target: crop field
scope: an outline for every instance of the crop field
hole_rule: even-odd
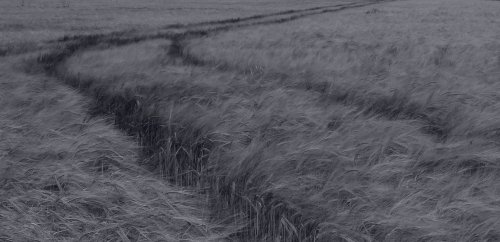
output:
[[[408,241],[500,241],[500,1],[487,0],[189,0],[82,0],[0,0],[0,241]]]

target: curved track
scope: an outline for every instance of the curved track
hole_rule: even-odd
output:
[[[328,13],[371,5],[383,1],[370,1],[339,4],[335,5],[279,12],[240,18],[236,18],[192,24],[183,24],[169,25],[154,31],[125,31],[106,34],[67,36],[53,43],[52,49],[38,58],[38,62],[46,73],[79,90],[92,98],[94,102],[91,112],[92,115],[113,115],[116,126],[137,137],[143,149],[143,156],[149,158],[149,164],[166,173],[167,177],[171,177],[175,174],[185,174],[174,180],[178,185],[204,187],[200,192],[224,201],[216,201],[227,204],[236,213],[243,213],[248,220],[247,226],[238,233],[234,235],[235,239],[253,241],[259,240],[304,241],[316,241],[318,229],[316,221],[310,221],[297,211],[271,193],[261,197],[249,199],[241,194],[235,197],[230,184],[220,184],[212,178],[206,168],[207,160],[210,150],[215,144],[209,139],[169,139],[173,131],[165,126],[166,120],[159,115],[155,95],[158,91],[156,86],[145,87],[142,93],[151,93],[150,97],[139,97],[131,91],[117,93],[96,84],[96,80],[79,78],[68,74],[63,65],[67,59],[76,53],[92,48],[106,48],[156,39],[166,39],[172,41],[168,55],[173,59],[181,59],[184,65],[199,65],[203,62],[194,58],[183,51],[183,41],[192,38],[197,38],[235,29],[259,25],[266,25],[283,23],[314,15]],[[181,155],[165,152],[165,150],[174,150],[187,146],[191,147],[190,154]],[[183,162],[179,165],[171,166],[169,156],[174,156]],[[285,220],[289,228],[283,226]]]

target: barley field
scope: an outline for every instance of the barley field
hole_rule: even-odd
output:
[[[165,0],[46,0],[0,1],[0,241],[422,241],[500,241],[500,85],[500,1],[486,0]]]

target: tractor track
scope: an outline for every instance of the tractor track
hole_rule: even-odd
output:
[[[67,36],[51,43],[50,51],[42,54],[37,58],[37,62],[45,73],[58,79],[63,83],[77,89],[91,98],[94,103],[90,111],[90,115],[109,115],[113,117],[116,126],[137,138],[142,148],[142,154],[152,168],[159,169],[168,177],[173,177],[172,181],[179,185],[191,187],[201,187],[203,192],[218,200],[216,210],[224,209],[238,213],[248,220],[247,226],[239,232],[233,235],[235,240],[252,241],[316,241],[318,232],[318,222],[310,220],[285,201],[271,193],[258,197],[251,194],[235,194],[233,183],[218,178],[214,179],[206,167],[211,150],[216,144],[209,136],[203,135],[203,131],[186,123],[181,127],[167,127],[167,121],[159,110],[156,95],[159,91],[156,86],[144,87],[142,93],[152,93],[147,97],[136,96],[133,89],[122,92],[115,92],[104,86],[99,86],[97,80],[85,79],[69,75],[63,65],[67,59],[77,53],[93,48],[106,48],[125,45],[153,39],[167,39],[172,41],[169,54],[173,58],[183,58],[186,65],[197,65],[196,60],[184,54],[182,42],[189,39],[197,38],[246,27],[284,23],[310,16],[372,5],[383,1],[369,1],[371,2],[350,3],[258,15],[242,18],[236,18],[191,24],[169,25],[156,32],[148,33],[136,31],[124,31],[105,34]],[[172,138],[174,132],[181,138]],[[283,224],[287,224],[294,227],[289,229]],[[187,148],[186,152],[175,152]]]
[[[390,96],[381,96],[369,98],[362,92],[343,87],[327,80],[312,82],[299,78],[298,82],[300,84],[288,87],[294,89],[311,91],[320,94],[324,101],[335,103],[339,103],[349,106],[355,106],[364,113],[368,115],[376,115],[391,120],[420,120],[424,125],[421,130],[424,133],[433,137],[436,142],[445,142],[449,135],[449,124],[444,120],[439,118],[439,115],[430,116],[422,105],[408,99],[406,95],[399,93],[395,93]],[[230,63],[221,63],[203,59],[189,52],[186,48],[185,39],[173,39],[170,51],[171,56],[182,59],[185,64],[190,65],[204,67],[208,66],[216,69],[220,71],[231,71],[240,73],[247,75],[261,76],[261,78],[271,77],[278,80],[285,85],[289,79],[298,79],[286,73],[278,72],[263,73],[260,69],[255,70],[251,68],[231,65]]]

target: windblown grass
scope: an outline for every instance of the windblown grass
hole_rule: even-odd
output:
[[[115,63],[117,69],[106,70],[97,78],[91,75],[66,76],[67,82],[95,99],[87,105],[88,99],[40,74],[33,61],[23,62],[12,56],[25,53],[54,51],[62,47],[58,42],[71,41],[71,36],[86,33],[93,34],[88,38],[90,46],[107,32],[122,33],[139,29],[145,33],[155,32],[158,27],[187,24],[229,18],[234,21],[247,16],[291,9],[315,7],[326,2],[267,1],[257,2],[234,1],[199,3],[145,1],[140,3],[128,1],[36,1],[0,2],[0,56],[8,56],[2,59],[1,93],[2,161],[0,169],[2,182],[0,214],[1,222],[0,239],[8,241],[39,240],[44,241],[89,240],[96,241],[113,240],[134,241],[151,240],[180,241],[222,241],[232,229],[240,227],[243,221],[237,216],[243,204],[249,210],[249,204],[242,197],[234,198],[234,191],[215,194],[231,198],[224,200],[212,196],[210,205],[222,213],[207,223],[208,209],[202,195],[168,185],[159,176],[167,177],[178,185],[197,186],[198,191],[206,191],[205,187],[220,182],[207,174],[208,153],[217,141],[211,133],[216,117],[201,109],[196,113],[190,112],[201,103],[209,104],[207,99],[193,102],[197,90],[184,89],[186,93],[178,93],[176,88],[164,88],[152,78],[157,72],[147,69],[149,65],[164,61],[165,57],[167,42],[154,43],[149,49],[157,52],[136,53],[145,55],[146,59],[137,59],[128,64],[142,63],[143,67],[135,66],[134,72],[108,79],[107,73],[121,72],[124,63]],[[253,221],[269,226],[264,229],[259,224],[253,225],[255,236],[242,238],[273,239],[279,231],[283,239],[297,238],[295,229],[280,211],[295,215],[295,208],[283,208],[281,200],[267,197],[262,209],[249,215],[264,217]],[[137,137],[140,147],[95,116],[113,114],[117,126]],[[114,45],[140,41],[149,38],[138,35],[137,39],[132,41],[118,39]],[[152,173],[138,166],[137,162],[147,164],[159,171]],[[183,67],[171,66],[184,79],[188,78]],[[311,228],[303,226],[299,238],[310,235]],[[222,228],[216,222],[220,219],[229,219]],[[143,68],[149,73],[142,77],[137,68]],[[166,111],[165,101],[175,106]],[[67,53],[63,52],[53,58],[65,58]],[[221,189],[227,189],[228,182],[221,182]],[[163,65],[157,71],[166,72]],[[137,80],[154,80],[146,83]],[[149,56],[155,57],[147,64]],[[193,100],[185,102],[184,96]],[[139,159],[137,150],[142,151]],[[220,84],[214,77],[214,84]]]
[[[494,79],[499,70],[496,16],[500,8],[495,2],[444,1],[399,2],[332,15],[310,18],[283,25],[251,28],[191,41],[179,59],[166,55],[165,41],[153,41],[106,50],[89,51],[69,59],[62,71],[73,86],[86,82],[105,96],[121,96],[134,102],[134,108],[149,117],[158,117],[156,133],[165,135],[150,138],[149,144],[168,138],[165,148],[172,150],[167,156],[191,161],[192,167],[164,171],[175,180],[187,179],[174,173],[183,170],[199,172],[196,185],[209,192],[215,217],[239,214],[251,223],[237,235],[241,238],[283,241],[317,239],[324,241],[357,241],[370,240],[409,241],[431,240],[458,241],[498,240],[500,236],[499,224],[498,157],[500,150],[496,142],[496,99]],[[153,159],[156,166],[173,162],[159,156]],[[139,60],[128,59],[131,52],[150,57]],[[207,152],[195,152],[199,140]],[[196,58],[198,66],[185,66],[192,58]],[[148,130],[135,125],[136,134]],[[189,159],[176,156],[184,150]],[[120,109],[108,110],[121,117]],[[105,100],[99,104],[111,104]]]
[[[424,119],[444,136],[490,136],[498,123],[492,117],[497,116],[496,79],[500,72],[498,54],[500,48],[498,40],[500,10],[495,2],[460,1],[410,2],[387,3],[380,7],[346,11],[335,15],[323,15],[280,26],[261,27],[228,32],[210,38],[194,40],[189,51],[196,57],[215,66],[233,67],[237,69],[264,74],[285,76],[288,85],[303,85],[329,93],[335,99],[340,99],[379,112],[386,112],[388,116],[400,115],[404,117]],[[400,103],[388,110],[378,110],[385,102]]]
[[[38,60],[49,73],[92,98],[88,106],[91,116],[111,115],[116,126],[139,140],[139,148],[101,121],[86,121],[81,96],[50,81],[40,82],[38,76],[18,74],[12,66],[5,66],[4,83],[2,118],[2,157],[6,159],[1,203],[2,239],[89,240],[220,240],[221,229],[205,220],[222,221],[225,227],[241,228],[227,239],[262,241],[500,241],[499,172],[497,79],[500,69],[498,33],[500,6],[492,1],[439,0],[435,1],[402,1],[299,20],[274,26],[269,24],[284,22],[273,18],[263,26],[250,26],[255,22],[231,25],[215,34],[210,23],[205,24],[208,30],[198,35],[185,35],[169,40],[173,35],[133,35],[109,40],[107,35],[66,38],[61,50],[41,55]],[[102,22],[105,29],[118,31],[127,26],[142,26],[141,19]],[[283,2],[244,3],[242,9],[260,9],[252,13],[265,13],[270,6],[290,6]],[[162,176],[176,184],[196,189],[197,195],[180,191],[155,178]],[[155,172],[141,170],[135,163],[139,150],[142,163]],[[194,20],[189,16],[183,17],[179,29]],[[208,200],[208,206],[193,201],[201,196]],[[232,2],[217,2],[216,6],[232,6]],[[24,52],[16,44],[11,52]],[[148,0],[146,8],[158,6]],[[161,28],[154,22],[146,25]]]
[[[222,237],[216,234],[216,228],[205,221],[207,217],[202,198],[189,191],[176,188],[138,166],[138,148],[132,140],[117,131],[103,120],[91,118],[86,112],[86,101],[82,96],[50,79],[40,80],[40,76],[23,74],[19,59],[2,62],[1,68],[0,111],[0,173],[0,241],[65,241],[69,240],[100,241],[110,240],[131,241],[157,240],[170,241],[197,241],[218,240]]]
[[[171,0],[167,1],[157,0],[136,1],[126,0],[87,0],[83,1],[69,0],[13,0],[11,1],[0,1],[0,56],[7,54],[15,54],[45,48],[46,42],[69,35],[104,33],[135,29],[143,31],[156,29],[167,25],[195,23],[230,18],[244,17],[256,14],[263,14],[291,9],[304,8],[331,4],[331,1],[319,0],[300,1],[294,0],[261,0],[257,1],[235,0],[195,1]]]

